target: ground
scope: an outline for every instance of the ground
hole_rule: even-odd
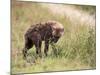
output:
[[[96,46],[95,35],[95,15],[96,11],[95,10],[95,6],[86,6],[78,5],[80,6],[75,5],[71,5],[65,4],[64,5],[60,4],[42,3],[22,2],[12,2],[12,17],[11,15],[12,21],[12,41],[11,60],[11,69],[12,73],[30,73],[41,72],[45,72],[50,71],[48,72],[55,71],[67,71],[72,70],[95,69],[96,67],[96,51],[95,44]],[[53,50],[50,45],[49,50],[49,55],[46,57],[44,57],[43,51],[44,47],[42,44],[42,50],[43,58],[41,59],[36,57],[38,56],[35,53],[35,47],[34,47],[28,51],[28,61],[23,60],[22,55],[22,50],[24,46],[24,34],[26,31],[32,24],[41,22],[42,21],[47,21],[49,20],[53,20],[58,21],[63,24],[63,25],[65,29],[64,35],[60,38],[56,45],[57,51],[57,56],[55,55],[54,54]]]

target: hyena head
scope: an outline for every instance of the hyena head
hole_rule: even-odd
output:
[[[59,40],[59,39],[64,33],[64,28],[62,24],[58,22],[54,21],[52,21],[48,23],[52,23],[49,25],[51,25],[52,31],[52,36],[51,41],[55,43]]]

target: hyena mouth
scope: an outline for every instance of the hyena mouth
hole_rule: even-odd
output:
[[[54,37],[51,39],[51,42],[57,43],[57,42],[60,37],[56,36],[52,36]]]

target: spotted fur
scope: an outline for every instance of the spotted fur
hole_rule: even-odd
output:
[[[62,24],[58,22],[54,21],[46,21],[48,22],[43,22],[35,24],[31,26],[30,27],[26,32],[24,38],[25,36],[25,46],[23,50],[23,54],[25,59],[27,55],[27,51],[34,46],[32,45],[34,44],[36,48],[36,53],[41,57],[42,57],[41,50],[41,45],[43,40],[45,43],[45,45],[44,52],[47,57],[48,47],[49,49],[49,44],[53,42],[56,43],[63,34],[64,33],[64,29]]]

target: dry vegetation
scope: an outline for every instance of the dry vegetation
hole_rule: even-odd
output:
[[[11,65],[12,73],[31,73],[38,72],[55,71],[61,71],[87,69],[95,69],[96,67],[96,46],[95,27],[95,6],[84,6],[78,5],[80,6],[75,5],[71,5],[53,4],[38,3],[26,2],[12,2],[12,17],[11,15],[12,21],[12,48],[11,53],[12,51],[11,57],[12,61],[10,62],[12,63]],[[34,23],[43,21],[47,21],[48,20],[55,20],[61,22],[64,26],[65,30],[64,34],[55,46],[57,50],[57,54],[55,55],[53,50],[50,45],[49,52],[49,56],[41,59],[39,58],[35,59],[34,57],[36,57],[35,50],[35,48],[34,47],[28,51],[28,61],[24,61],[22,58],[22,50],[24,46],[24,34],[27,29]],[[42,47],[42,51],[43,53],[43,49]],[[56,9],[56,13],[55,11]],[[35,60],[35,64],[34,62]]]

